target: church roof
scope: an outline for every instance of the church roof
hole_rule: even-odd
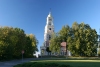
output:
[[[61,45],[62,47],[66,47],[67,43],[66,45],[66,42],[62,42]]]

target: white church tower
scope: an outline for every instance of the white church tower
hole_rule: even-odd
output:
[[[44,37],[44,41],[47,42],[49,41],[51,37],[54,32],[54,31],[53,18],[51,14],[51,11],[47,17],[47,20],[45,28]],[[46,44],[45,46],[48,47],[50,46]]]
[[[54,33],[54,29],[53,18],[51,14],[51,13],[50,11],[46,19],[46,21],[47,19],[45,28],[44,33],[44,42],[42,46],[40,47],[41,51],[41,55],[48,55],[47,51],[46,50],[47,46],[48,48],[50,44],[49,42],[51,38],[53,33]]]

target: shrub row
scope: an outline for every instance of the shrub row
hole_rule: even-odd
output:
[[[30,63],[25,63],[16,65],[13,67],[70,67],[72,66],[64,64],[52,63],[48,63],[36,62],[28,62]]]

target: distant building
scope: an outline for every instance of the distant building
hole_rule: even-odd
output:
[[[60,55],[66,55],[67,54],[66,49],[67,42],[66,44],[66,42],[62,42],[61,45],[60,52],[61,50]]]
[[[65,42],[62,42],[61,45],[60,51],[60,55],[66,55],[67,53],[67,56],[71,56],[71,52],[67,49],[66,50],[66,46],[69,45]]]

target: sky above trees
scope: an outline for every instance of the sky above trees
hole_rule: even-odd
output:
[[[7,26],[18,27],[24,30],[26,34],[31,34],[29,33],[35,34],[35,35],[39,42],[38,48],[40,49],[40,47],[43,43],[44,39],[44,28],[46,24],[46,19],[48,14],[49,14],[50,9],[51,7],[52,16],[53,14],[54,22],[55,32],[58,32],[62,27],[63,26],[67,24],[70,26],[75,22],[75,21],[79,23],[84,22],[85,24],[89,24],[91,27],[92,28],[96,29],[97,33],[99,33],[100,24],[99,26],[100,20],[100,0],[0,0],[0,26]]]

